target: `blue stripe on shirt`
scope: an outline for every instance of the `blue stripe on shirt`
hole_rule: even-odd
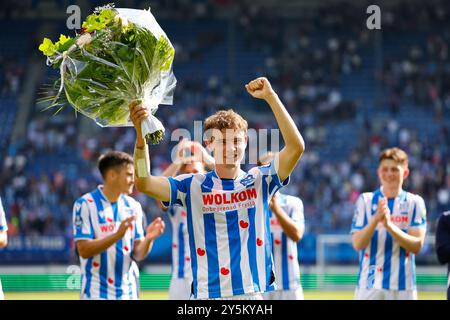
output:
[[[247,245],[249,257],[250,266],[255,292],[259,292],[261,290],[259,280],[258,267],[257,263],[256,248],[256,240],[255,217],[255,207],[248,208],[249,226],[249,237]]]
[[[236,210],[226,212],[227,229],[230,254],[231,266],[230,264],[232,283],[233,295],[239,295],[244,293],[243,285],[242,274],[240,266],[241,260],[241,243],[239,225],[239,219],[237,210]],[[222,180],[222,184],[223,190],[227,190],[229,191],[234,190],[234,180]]]
[[[115,277],[114,282],[116,297],[116,299],[121,299],[122,297],[123,292],[122,285],[123,263],[123,240],[121,239],[117,241],[115,246],[116,250],[115,265]],[[119,218],[118,217],[118,205],[116,201],[115,203],[111,203],[111,204],[113,211],[114,222],[120,222]]]
[[[370,289],[374,287],[375,278],[376,272],[376,258],[378,246],[378,231],[375,231],[371,239],[370,248],[370,254],[369,267],[367,283],[367,288]],[[377,189],[373,194],[371,206],[371,216],[375,215],[378,205],[378,200],[380,196],[382,196],[380,189]]]
[[[84,292],[87,298],[90,298],[91,296],[91,291],[90,293],[91,285],[92,274],[91,272],[92,266],[92,262],[93,258],[91,257],[87,259],[85,269],[86,283],[85,287]]]
[[[106,222],[105,215],[102,215],[104,209],[103,206],[101,199],[103,198],[99,190],[100,189],[97,189],[91,193],[92,198],[93,198],[97,208],[98,218],[99,225],[100,224],[105,224]]]
[[[392,252],[393,241],[392,236],[388,233],[386,233],[386,238],[385,243],[384,254],[383,275],[382,288],[385,289],[389,289],[390,287],[391,264]]]
[[[184,278],[184,268],[185,260],[184,256],[185,254],[184,250],[185,248],[183,233],[184,223],[180,223],[178,227],[178,274],[178,278]]]
[[[382,288],[387,289],[391,288],[390,287],[391,265],[393,242],[393,240],[392,236],[390,233],[386,232],[386,238],[385,243],[384,254],[383,275]],[[389,199],[388,200],[388,207],[392,215],[394,211],[394,208],[395,198],[391,198]]]
[[[405,262],[406,252],[404,248],[400,247],[399,250],[400,250],[399,255],[399,269],[398,290],[405,290],[406,286],[405,271]]]
[[[361,252],[359,259],[359,268],[357,280],[357,285],[359,289],[360,287],[360,283],[362,268],[363,262],[365,258],[365,252],[366,248],[364,248]]]
[[[416,289],[416,271],[415,256],[414,254],[410,254],[410,264],[412,276],[412,288],[409,289]]]
[[[218,259],[218,253],[216,235],[216,229],[215,222],[214,213],[208,213],[203,215],[205,234],[205,238],[206,252],[208,267],[208,288],[209,298],[217,297],[221,297],[220,278],[220,273]]]
[[[105,299],[109,298],[108,297],[108,284],[107,280],[108,276],[108,266],[107,251],[103,251],[101,254],[100,261],[100,270],[99,274],[100,278],[100,298]]]
[[[100,298],[104,299],[108,299],[108,284],[107,280],[108,274],[108,268],[107,249],[100,254],[100,268],[99,272],[100,282]],[[97,189],[91,193],[92,198],[93,198],[97,208],[97,215],[99,224],[103,224],[106,223],[105,215],[102,216],[101,213],[104,209],[101,200],[103,198],[100,193],[99,189]]]
[[[266,282],[266,288],[261,288],[265,291],[272,291],[274,288],[274,283],[270,284],[272,273],[272,253],[270,243],[271,243],[270,228],[270,215],[268,195],[268,189],[267,176],[262,176],[262,182],[263,210],[264,214],[263,218],[265,219],[265,227],[264,242],[265,260]]]
[[[187,226],[189,237],[188,236],[190,251],[191,265],[193,280],[193,291],[194,297],[197,297],[197,271],[198,267],[197,262],[197,251],[195,243],[195,237],[193,227],[191,201],[191,194],[190,196],[191,188],[192,176],[185,181],[187,187],[185,201],[186,208],[187,212]]]
[[[370,262],[369,267],[367,287],[368,289],[372,289],[374,286],[375,279],[376,265],[376,257],[378,242],[378,231],[375,231],[372,237],[370,247]]]
[[[282,236],[282,255],[281,253],[282,261],[282,281],[283,289],[285,290],[289,290],[289,280],[288,261],[287,242],[287,238],[285,233],[283,231]]]

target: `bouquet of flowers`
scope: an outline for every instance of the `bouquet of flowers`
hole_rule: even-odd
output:
[[[148,143],[157,144],[164,138],[164,128],[160,121],[154,116],[159,104],[172,104],[176,80],[171,69],[175,51],[171,43],[149,10],[123,9],[108,5],[99,8],[83,22],[81,31],[73,38],[61,35],[59,41],[54,43],[49,39],[45,38],[39,48],[47,58],[47,65],[60,69],[60,77],[53,84],[56,95],[44,97],[41,101],[49,103],[48,108],[58,107],[57,112],[69,103],[77,111],[94,120],[101,126],[131,126],[129,115],[129,105],[131,101],[138,100],[149,109],[151,114],[142,124],[143,136]]]

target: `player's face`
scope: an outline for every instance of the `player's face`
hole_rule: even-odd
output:
[[[128,195],[132,193],[133,192],[134,182],[134,166],[130,164],[118,168],[116,172],[115,185],[118,189],[119,187],[120,192]]]
[[[408,167],[404,167],[393,160],[389,159],[385,159],[381,161],[378,170],[378,175],[381,183],[383,187],[388,188],[399,188],[402,186],[403,182],[407,177],[409,173]]]
[[[230,165],[234,166],[239,165],[243,158],[245,150],[247,143],[247,136],[245,130],[240,130],[224,129],[220,131],[216,130],[213,134],[214,139],[212,143],[212,147],[214,152],[214,156],[216,164],[221,164]]]

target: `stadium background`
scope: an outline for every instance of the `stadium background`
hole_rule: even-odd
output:
[[[169,164],[171,147],[170,134],[176,128],[193,128],[193,121],[202,119],[221,107],[233,107],[249,119],[249,127],[257,129],[277,127],[268,107],[248,96],[242,85],[262,74],[268,77],[296,122],[306,141],[307,149],[294,173],[286,193],[301,196],[305,206],[306,234],[299,244],[302,281],[307,299],[351,299],[357,276],[357,255],[349,243],[349,233],[355,200],[360,192],[377,188],[376,167],[379,150],[389,146],[398,146],[409,152],[411,173],[405,188],[423,196],[428,210],[428,238],[425,246],[417,258],[419,299],[445,299],[446,269],[438,264],[434,250],[434,233],[438,215],[449,208],[450,194],[449,156],[450,92],[450,66],[448,53],[450,4],[445,1],[376,1],[381,8],[382,30],[368,30],[366,8],[373,3],[361,1],[273,1],[193,0],[147,1],[115,1],[116,7],[150,8],[176,49],[174,72],[178,80],[173,106],[161,106],[157,114],[167,129],[165,141],[152,150],[152,165],[155,173],[161,172]],[[100,178],[96,168],[96,157],[111,148],[133,153],[134,131],[128,128],[99,128],[91,120],[78,116],[69,108],[54,116],[35,103],[40,91],[58,72],[45,66],[45,59],[37,49],[44,36],[56,40],[60,33],[68,34],[66,8],[73,3],[81,7],[82,21],[96,6],[106,4],[100,1],[36,0],[3,1],[0,16],[0,194],[7,214],[9,246],[0,251],[0,272],[6,299],[45,299],[78,298],[77,258],[74,252],[71,234],[71,213],[74,200],[97,185]],[[145,299],[166,299],[170,277],[170,255],[171,231],[169,226],[141,267],[141,288]],[[150,220],[161,213],[152,199],[136,194]]]

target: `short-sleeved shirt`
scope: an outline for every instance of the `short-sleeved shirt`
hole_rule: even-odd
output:
[[[168,210],[173,232],[172,233],[172,278],[185,279],[190,283],[192,280],[192,276],[190,260],[189,244],[187,226],[187,214],[186,210],[179,206],[171,206]]]
[[[142,207],[137,201],[130,197],[122,194],[117,202],[111,204],[102,191],[102,187],[100,186],[95,190],[84,195],[75,202],[73,210],[73,233],[75,241],[86,239],[102,239],[116,232],[123,220],[130,216],[135,215],[136,217],[124,237],[101,253],[87,259],[80,257],[82,281],[81,296],[90,299],[138,299],[137,284],[138,279],[133,271],[134,262],[132,255],[135,241],[144,238]]]
[[[187,223],[193,284],[193,296],[198,299],[228,297],[250,293],[271,291],[275,289],[273,270],[273,259],[271,243],[269,202],[274,193],[288,183],[289,177],[282,182],[279,178],[273,162],[268,165],[253,168],[247,172],[240,170],[237,179],[221,179],[214,170],[205,174],[185,174],[169,179],[171,193],[170,200],[165,206],[177,204],[184,207],[187,214]]]
[[[275,214],[271,213],[270,226],[272,234],[276,282],[278,289],[289,290],[298,288],[301,285],[300,280],[300,270],[298,260],[298,255],[297,242],[296,242],[289,238],[283,230]],[[296,224],[301,227],[304,226],[304,209],[302,200],[297,197],[283,194],[278,191],[277,195],[280,206],[293,221]]]
[[[416,289],[416,278],[415,255],[401,247],[393,238],[383,225],[379,223],[370,241],[369,245],[360,252],[358,280],[358,288],[375,289],[402,290],[411,290]],[[426,228],[426,209],[424,201],[419,195],[413,194],[402,190],[396,198],[388,199],[388,204],[391,214],[391,221],[399,228],[406,233],[412,228]],[[373,217],[377,211],[379,198],[384,197],[381,188],[373,192],[361,194],[357,200],[352,225],[351,232],[359,231],[364,228]]]

